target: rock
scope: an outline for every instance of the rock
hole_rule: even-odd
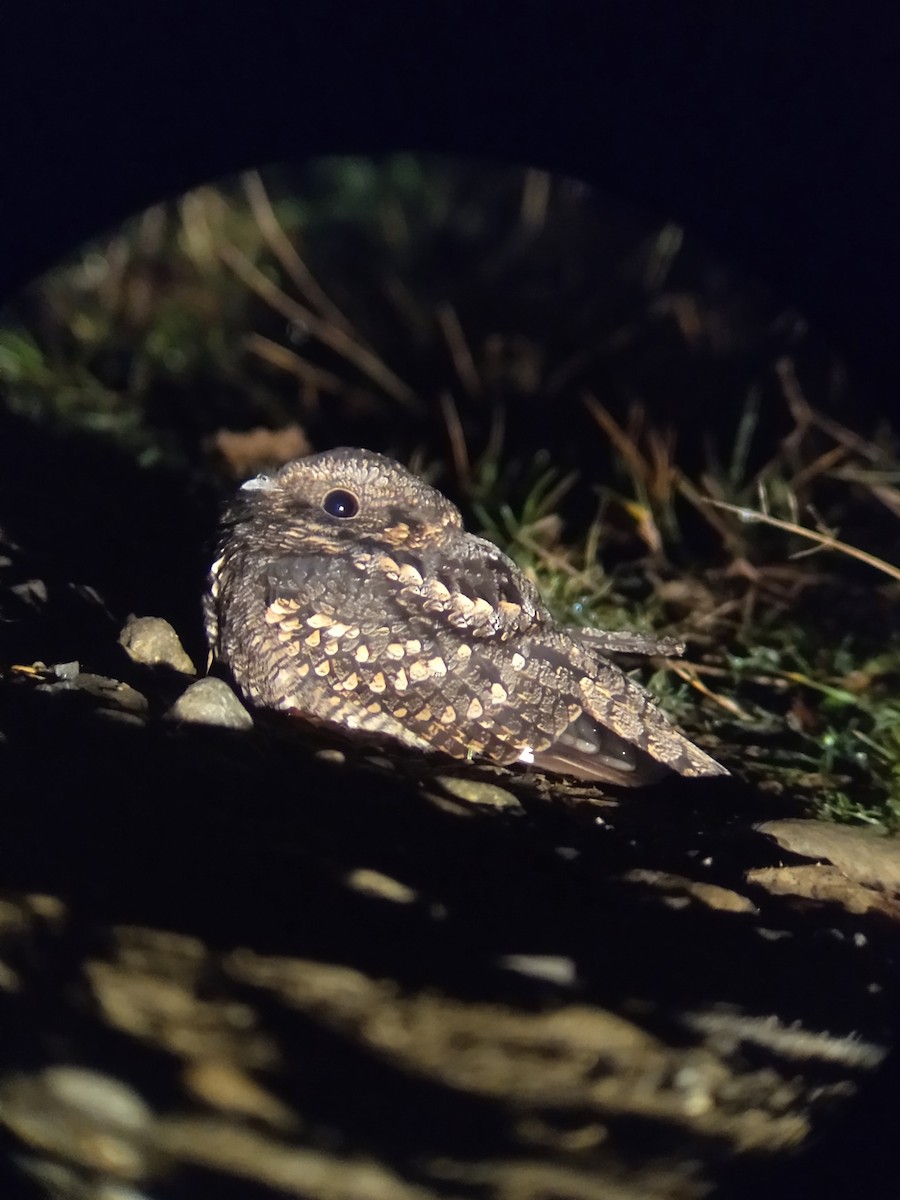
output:
[[[412,903],[418,899],[418,893],[404,883],[371,868],[356,868],[345,877],[347,885],[357,891],[396,903]]]
[[[831,865],[816,864],[752,870],[747,873],[747,882],[765,888],[770,894],[792,896],[822,904],[839,904],[846,912],[858,916],[876,912],[900,924],[900,903],[876,889],[851,879],[839,869]]]
[[[880,830],[838,825],[817,820],[786,819],[764,822],[755,827],[760,831],[775,839],[779,845],[793,853],[807,858],[826,859],[850,879],[891,892],[900,893],[900,837],[885,836]]]
[[[80,665],[78,661],[70,661],[70,662],[54,664],[48,669],[55,679],[61,682],[71,682],[76,680],[80,673]]]
[[[759,911],[750,899],[730,889],[709,882],[692,880],[676,874],[657,870],[645,869],[632,869],[621,877],[629,883],[646,884],[670,897],[686,900],[691,899],[699,902],[712,909],[737,913],[755,914]]]
[[[498,962],[502,968],[527,977],[555,984],[562,987],[574,987],[578,981],[577,966],[570,957],[564,956],[529,954],[509,954],[501,956]]]
[[[117,680],[91,673],[79,672],[72,683],[76,689],[89,695],[102,704],[104,708],[139,717],[146,716],[148,709],[147,699],[139,692],[129,685]]]
[[[436,777],[436,781],[451,796],[469,803],[493,808],[519,812],[524,811],[520,801],[510,791],[479,779],[460,776],[443,775]]]
[[[154,1116],[137,1091],[118,1079],[97,1071],[59,1063],[32,1075],[17,1074],[5,1077],[0,1086],[0,1113],[3,1121],[30,1150],[48,1152],[54,1157],[116,1179],[139,1179],[148,1167],[148,1154],[144,1144]]]
[[[224,681],[209,677],[200,680],[189,686],[167,713],[167,717],[182,721],[213,725],[235,729],[250,729],[253,725],[253,719],[232,690]]]
[[[226,1113],[249,1117],[275,1127],[290,1130],[298,1124],[290,1108],[254,1080],[248,1071],[221,1059],[201,1060],[188,1064],[183,1078],[189,1091],[204,1103]]]
[[[68,662],[47,667],[42,663],[35,663],[29,668],[18,668],[19,673],[43,681],[36,685],[36,691],[54,694],[64,692],[81,692],[98,702],[105,710],[141,718],[146,717],[149,705],[145,696],[129,685],[113,678],[80,670],[79,662]]]
[[[183,674],[197,675],[196,668],[184,649],[174,628],[166,621],[160,618],[131,616],[119,634],[119,642],[133,662],[150,666],[165,665]]]
[[[347,755],[341,750],[334,748],[324,748],[314,752],[314,757],[319,761],[329,763],[335,765],[344,765],[347,760]]]
[[[149,1108],[135,1091],[121,1081],[97,1071],[66,1065],[55,1065],[45,1069],[42,1074],[48,1094],[61,1104],[68,1105],[97,1120],[124,1128],[141,1129],[151,1117]]]

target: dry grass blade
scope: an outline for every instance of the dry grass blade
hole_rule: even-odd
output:
[[[709,506],[722,503],[702,494],[681,470],[676,470],[676,484],[677,490],[713,528],[721,538],[724,545],[732,555],[741,555],[743,548],[743,542],[726,522],[710,511]]]
[[[646,417],[642,406],[635,404],[630,409],[632,431],[626,430],[596,398],[589,394],[583,396],[583,403],[611,442],[613,449],[625,464],[638,498],[623,505],[636,524],[638,534],[655,557],[663,553],[664,542],[650,498],[663,505],[670,499],[674,467],[670,458],[674,447],[671,436],[651,429],[647,437],[651,458],[646,457],[638,447],[637,438]]]
[[[289,321],[303,328],[314,338],[334,351],[357,368],[395,400],[410,411],[418,411],[417,397],[412,389],[395,375],[374,353],[358,343],[343,330],[316,315],[312,310],[293,299],[274,283],[241,251],[235,245],[224,245],[219,251],[222,261],[262,300]]]
[[[895,517],[900,517],[900,491],[896,488],[886,485],[868,485],[872,495],[890,511]]]
[[[464,432],[457,408],[450,393],[445,392],[440,395],[439,403],[446,427],[457,478],[461,481],[465,480],[469,477],[471,464]]]
[[[552,177],[550,173],[530,167],[525,173],[520,206],[520,221],[522,226],[528,233],[533,234],[541,229],[546,221],[551,189]]]
[[[328,296],[301,258],[280,224],[260,175],[254,170],[241,175],[242,186],[262,236],[277,260],[303,296],[318,312],[347,334],[359,339],[351,323]]]
[[[662,429],[652,427],[648,430],[647,439],[650,455],[652,474],[651,493],[659,504],[667,507],[671,506],[677,473],[675,465],[676,439],[674,431],[670,428]]]
[[[680,678],[705,697],[713,702],[738,720],[745,721],[749,720],[749,715],[731,698],[715,692],[695,676],[691,668],[682,662],[667,660],[667,666]]]
[[[814,427],[826,434],[850,453],[857,455],[874,464],[882,466],[891,465],[890,456],[878,447],[836,421],[813,409],[804,396],[796,375],[793,360],[784,357],[776,363],[776,371],[791,413],[798,427],[785,441],[792,443],[800,439],[808,429]]]
[[[305,360],[291,349],[264,336],[256,333],[250,333],[243,339],[247,349],[265,361],[278,368],[296,376],[304,385],[317,390],[338,394],[345,386],[344,381],[332,373]]]
[[[791,415],[795,423],[795,428],[785,440],[785,447],[791,445],[804,435],[813,423],[813,412],[800,386],[792,359],[783,357],[775,363],[775,370]]]
[[[587,394],[583,398],[583,402],[625,463],[632,477],[646,488],[652,473],[649,462],[641,453],[634,441],[606,408],[593,395]]]
[[[472,396],[480,395],[482,391],[481,381],[473,358],[455,308],[447,302],[437,305],[436,312],[437,320],[448,346],[456,373],[467,393]]]
[[[681,658],[677,663],[670,664],[674,670],[675,666],[682,667],[694,676],[707,676],[713,678],[732,680],[734,675],[733,669],[715,666],[710,664],[692,662]],[[762,674],[754,673],[741,676],[746,682],[756,685],[783,691],[788,687],[789,682],[785,676],[781,675]]]
[[[896,470],[886,472],[877,468],[875,470],[849,463],[832,472],[831,477],[845,483],[854,484],[864,489],[896,517],[900,518],[900,490],[891,481],[897,477]]]
[[[849,451],[845,446],[836,445],[805,466],[797,472],[791,480],[789,486],[790,492],[795,494],[818,477],[830,471],[847,458]]]
[[[529,534],[528,530],[520,529],[516,535],[516,541],[533,555],[538,562],[551,569],[573,579],[581,578],[584,574],[583,570],[577,567],[561,552],[550,548]]]
[[[702,498],[703,503],[733,513],[746,523],[759,523],[788,532],[815,543],[822,548],[835,550],[867,565],[895,580],[900,581],[900,568],[847,543],[840,541],[832,535],[819,532],[791,522],[785,521],[757,511],[710,498]]]

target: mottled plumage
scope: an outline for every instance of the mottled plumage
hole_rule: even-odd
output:
[[[239,689],[252,703],[394,738],[406,745],[466,759],[476,756],[504,763],[521,761],[584,778],[634,785],[659,776],[661,765],[688,776],[724,774],[723,768],[671,726],[646,691],[603,655],[607,651],[672,652],[674,643],[557,626],[530,581],[494,544],[463,531],[460,513],[445,497],[390,459],[363,450],[339,449],[291,462],[275,474],[246,482],[226,515],[206,606],[208,636],[214,657],[228,666]]]

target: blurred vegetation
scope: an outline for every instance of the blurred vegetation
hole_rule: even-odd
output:
[[[856,420],[862,402],[838,360],[792,311],[726,267],[675,225],[636,215],[578,183],[541,172],[400,155],[383,160],[344,158],[245,175],[148,210],[26,290],[0,324],[0,386],[9,411],[50,428],[84,430],[112,440],[145,467],[163,464],[219,487],[306,449],[362,444],[408,461],[461,503],[470,526],[485,530],[531,572],[560,618],[577,623],[678,633],[690,641],[686,659],[661,662],[650,684],[691,734],[753,783],[836,818],[900,826],[900,648],[897,607],[900,458],[892,430]]]

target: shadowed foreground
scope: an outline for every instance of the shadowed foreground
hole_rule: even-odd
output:
[[[133,691],[88,678],[9,672],[0,689],[0,776],[5,782],[0,831],[4,896],[0,909],[0,1115],[17,1192],[29,1177],[37,1195],[101,1197],[115,1179],[160,1198],[279,1196],[405,1200],[423,1197],[684,1197],[813,1183],[815,1195],[846,1194],[817,1135],[853,1125],[856,1092],[873,1075],[892,1039],[898,909],[885,888],[861,886],[830,867],[779,868],[797,860],[751,826],[775,814],[731,781],[670,782],[622,799],[520,773],[352,753],[267,721],[243,732],[177,723],[160,715],[187,682],[170,671],[135,666],[122,653],[117,674]],[[871,1195],[872,1149],[856,1131],[840,1159],[848,1183]]]

